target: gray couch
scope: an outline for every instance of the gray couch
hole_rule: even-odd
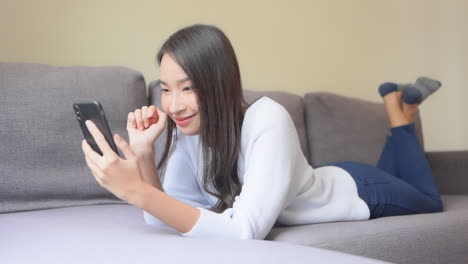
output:
[[[72,102],[82,100],[98,100],[102,103],[112,131],[127,137],[125,126],[127,113],[149,103],[159,104],[157,82],[150,83],[147,96],[145,80],[140,72],[122,67],[57,67],[46,65],[19,63],[0,63],[0,152],[0,263],[150,263],[220,263],[381,263],[385,261],[400,263],[468,263],[468,151],[427,153],[443,198],[445,209],[444,213],[391,217],[359,222],[345,222],[286,227],[275,226],[265,241],[246,241],[184,238],[170,228],[156,227],[145,224],[142,211],[121,201],[98,185],[85,164],[80,145],[82,135],[72,109]],[[267,95],[285,106],[292,116],[298,131],[304,153],[313,166],[340,160],[351,160],[374,164],[383,145],[387,124],[381,104],[361,100],[328,93],[308,93],[304,97],[282,92],[263,92],[245,91],[249,102],[262,95]],[[155,147],[160,148],[162,137]]]

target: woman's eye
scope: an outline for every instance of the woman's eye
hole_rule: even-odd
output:
[[[161,87],[161,92],[164,93],[170,91],[168,89],[162,88]]]
[[[191,87],[186,87],[182,90],[185,91],[191,91]]]

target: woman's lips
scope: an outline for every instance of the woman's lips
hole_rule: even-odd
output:
[[[191,116],[183,118],[175,118],[175,123],[176,121],[177,125],[182,126],[187,126],[191,121],[194,115]]]

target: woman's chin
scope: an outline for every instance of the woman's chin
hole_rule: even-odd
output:
[[[190,127],[180,127],[179,125],[179,130],[185,135],[189,136],[198,135],[199,133],[199,129],[194,129]]]

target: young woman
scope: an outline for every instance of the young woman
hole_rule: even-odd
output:
[[[442,210],[442,204],[427,161],[417,139],[412,121],[420,103],[440,86],[440,82],[421,77],[415,84],[401,85],[386,83],[379,88],[392,127],[377,167],[353,162],[339,162],[316,168],[311,167],[302,153],[297,133],[291,118],[283,107],[265,96],[248,106],[244,103],[239,67],[233,48],[224,33],[212,25],[195,25],[177,31],[164,43],[157,56],[160,67],[161,99],[163,111],[153,106],[146,106],[129,113],[127,127],[130,145],[118,135],[113,135],[117,145],[125,155],[125,159],[117,157],[92,122],[87,121],[88,128],[103,151],[103,157],[93,151],[84,140],[82,145],[87,164],[99,183],[120,198],[142,209],[147,223],[172,227],[185,236],[202,237],[224,237],[246,239],[264,239],[275,224],[296,225],[337,221],[364,220],[383,216],[438,212]],[[169,134],[162,159],[157,168],[154,159],[154,143],[165,128]]]

